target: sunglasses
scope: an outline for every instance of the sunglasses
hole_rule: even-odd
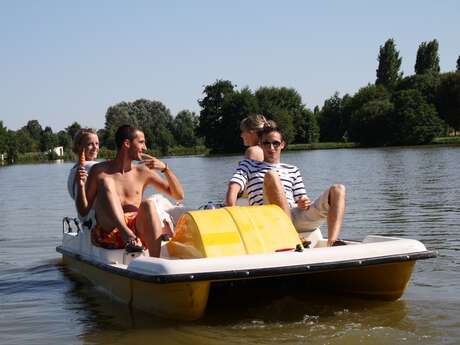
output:
[[[280,147],[281,143],[280,141],[263,141],[262,144],[263,146],[269,148],[272,144],[274,148],[277,149]]]

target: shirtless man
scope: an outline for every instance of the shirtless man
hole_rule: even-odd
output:
[[[298,168],[292,165],[281,163],[281,151],[286,147],[281,130],[271,127],[264,127],[259,134],[260,142],[264,155],[264,162],[248,159],[242,160],[229,183],[226,198],[226,204],[234,207],[239,192],[245,190],[249,197],[249,205],[275,204],[282,208],[292,220],[297,230],[302,232],[307,231],[312,231],[327,220],[328,226],[328,240],[327,245],[331,246],[337,241],[343,220],[345,207],[345,187],[339,183],[331,186],[318,198],[312,202],[307,197],[302,177]]]
[[[95,244],[107,248],[135,248],[144,245],[149,249],[150,256],[159,257],[160,253],[162,226],[154,201],[150,200],[142,200],[144,189],[150,186],[178,200],[182,200],[185,194],[179,181],[167,164],[155,158],[142,160],[142,152],[146,149],[144,132],[126,125],[120,127],[115,134],[117,153],[115,159],[99,163],[93,166],[88,176],[85,171],[79,171],[77,178],[79,190],[77,194],[76,204],[79,214],[86,215],[93,206],[96,214],[97,225],[92,231],[92,239]],[[141,164],[135,164],[132,160],[141,161]],[[161,177],[157,171],[161,172],[165,178]]]

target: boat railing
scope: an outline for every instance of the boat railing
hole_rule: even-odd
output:
[[[62,232],[65,233],[77,233],[77,234],[81,232],[81,227],[79,219],[71,217],[67,217],[67,216],[62,218]],[[73,226],[72,228],[72,223],[74,224],[75,228],[75,230]]]

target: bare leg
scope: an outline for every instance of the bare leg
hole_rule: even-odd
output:
[[[341,228],[343,221],[345,209],[345,196],[346,190],[344,185],[338,184],[332,185],[329,190],[329,204],[330,206],[327,219],[328,225],[328,246],[332,245],[334,241],[338,238]]]
[[[287,214],[289,218],[291,218],[291,214],[290,210],[284,190],[279,177],[277,173],[269,171],[265,174],[264,181],[264,188],[263,186],[264,194],[264,203],[273,204],[278,206]]]
[[[127,226],[124,219],[124,212],[117,192],[115,186],[115,182],[109,177],[103,180],[98,187],[97,198],[95,204],[95,206],[97,221],[105,231],[110,231],[115,228],[119,228],[121,237],[125,241],[136,236]]]
[[[149,250],[149,255],[152,257],[158,257],[160,256],[162,228],[162,225],[159,218],[154,201],[152,200],[144,200],[141,204],[139,208],[139,212],[136,221],[136,228],[138,235],[143,238]]]

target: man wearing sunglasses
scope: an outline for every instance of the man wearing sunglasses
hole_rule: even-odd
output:
[[[275,204],[281,207],[291,218],[297,230],[301,232],[314,230],[327,220],[328,226],[328,246],[332,246],[338,238],[343,220],[345,207],[345,187],[340,184],[335,184],[330,187],[318,198],[312,202],[307,196],[302,177],[298,168],[293,165],[281,163],[281,153],[285,146],[285,142],[282,133],[278,128],[266,127],[260,133],[260,142],[264,155],[264,162],[247,159],[241,161],[229,183],[226,198],[226,204],[234,207],[239,192],[243,190],[249,195],[249,205]]]

